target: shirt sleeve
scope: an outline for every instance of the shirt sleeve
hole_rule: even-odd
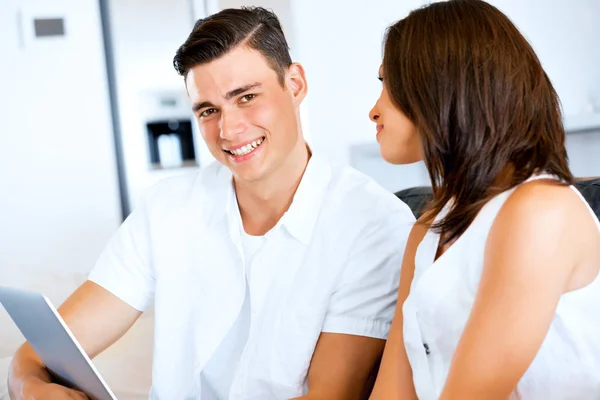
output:
[[[414,221],[412,213],[401,210],[393,213],[363,231],[359,236],[335,291],[332,296],[322,331],[330,333],[340,333],[386,339],[389,331],[395,310],[401,265],[406,243]]]
[[[109,241],[87,279],[104,288],[134,308],[140,311],[145,311],[153,300],[155,281],[149,255],[149,236],[145,204],[134,210]]]

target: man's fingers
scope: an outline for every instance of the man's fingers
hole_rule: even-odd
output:
[[[89,398],[82,392],[73,390],[69,390],[69,393],[70,397],[76,400],[89,400]]]

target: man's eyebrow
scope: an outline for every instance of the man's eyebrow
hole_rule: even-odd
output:
[[[213,104],[208,101],[202,101],[204,102],[197,103],[193,105],[192,110],[195,113],[204,108],[210,108],[215,107]]]
[[[258,82],[252,84],[246,85],[232,90],[226,93],[224,97],[227,101],[241,94],[254,89],[262,87],[262,84]],[[203,101],[193,105],[192,110],[195,113],[204,108],[211,108],[215,107],[211,102],[207,101]]]
[[[225,100],[229,100],[243,93],[251,90],[254,89],[262,87],[262,84],[258,82],[255,83],[247,85],[234,89],[230,91],[225,95]]]

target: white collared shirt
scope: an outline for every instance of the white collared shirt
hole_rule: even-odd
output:
[[[253,266],[252,262],[254,258],[264,246],[266,238],[262,236],[252,236],[245,232],[240,218],[239,225],[247,283],[245,300],[236,321],[201,372],[201,400],[216,400],[227,399],[240,361],[243,350],[248,338],[251,316],[257,314],[262,307],[262,301],[263,294],[268,292],[268,288],[276,274],[273,268],[279,268],[278,265],[264,265]]]
[[[273,275],[271,284],[258,292],[258,307],[253,307],[248,338],[231,386],[229,399],[286,399],[307,394],[306,376],[314,348],[321,332],[343,333],[386,339],[394,311],[402,256],[414,217],[408,206],[364,175],[348,167],[333,165],[313,154],[290,207],[275,227],[266,234],[264,246],[253,258],[251,268],[269,268]],[[201,399],[201,372],[236,321],[245,299],[247,284],[237,205],[230,170],[216,163],[193,174],[168,179],[159,183],[112,238],[89,277],[137,310],[144,310],[154,301],[155,325],[152,399],[162,400]]]

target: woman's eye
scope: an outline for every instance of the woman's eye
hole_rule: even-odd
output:
[[[200,117],[205,117],[209,116],[213,113],[216,112],[216,109],[212,108],[205,110],[200,113]]]
[[[255,98],[257,96],[254,94],[246,94],[248,95],[244,95],[240,100],[240,103],[246,103]]]

